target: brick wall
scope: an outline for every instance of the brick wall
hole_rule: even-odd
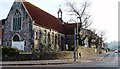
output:
[[[98,54],[100,54],[105,53],[105,51],[101,49],[92,48],[84,47],[80,47],[79,46],[78,51],[77,55],[78,53],[78,58],[89,59],[87,58],[92,57]],[[100,53],[100,52],[101,52],[102,53]]]

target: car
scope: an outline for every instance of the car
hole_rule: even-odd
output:
[[[120,50],[116,50],[113,52],[117,53],[120,53]]]

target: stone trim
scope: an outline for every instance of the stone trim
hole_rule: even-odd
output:
[[[15,33],[12,37],[12,42],[15,35],[19,35],[18,36],[21,41],[21,38],[19,34],[17,33]]]
[[[29,16],[31,20],[33,20],[27,9],[23,3],[24,2],[21,2],[25,10],[28,14],[28,16]]]

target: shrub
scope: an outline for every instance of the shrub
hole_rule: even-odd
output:
[[[9,47],[1,47],[2,51],[2,55],[3,57],[6,56],[14,56],[18,55],[20,51],[18,49]]]
[[[69,51],[74,51],[74,46],[73,45],[69,47],[68,50]]]
[[[57,52],[57,50],[53,49],[49,46],[42,45],[40,49],[38,50],[41,52]]]

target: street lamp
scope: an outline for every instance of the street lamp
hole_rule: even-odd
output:
[[[78,19],[77,20],[77,24],[76,35],[76,43],[78,47],[78,37],[79,39],[78,35],[79,36],[78,32],[79,34],[78,27]],[[80,17],[76,17],[78,18]]]
[[[74,61],[76,61],[76,33],[77,35],[76,31],[76,27],[74,30]]]
[[[79,36],[78,31],[79,33],[78,28],[78,20],[77,23],[77,28],[75,28],[74,33],[74,48],[75,46],[74,51],[74,60],[75,62],[78,56],[76,55],[78,55],[77,52],[78,40],[79,37],[77,36]],[[77,18],[78,18],[78,17],[77,16]]]
[[[77,19],[77,46],[79,42],[79,40],[78,39],[82,37],[78,34],[81,32],[82,26],[82,21],[80,16],[78,16]],[[82,45],[82,42],[80,40],[80,45]],[[79,18],[79,22],[78,20]]]

